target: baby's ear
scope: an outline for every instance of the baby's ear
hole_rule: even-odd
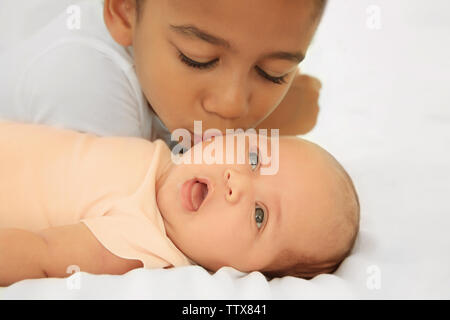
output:
[[[135,27],[136,17],[136,11],[134,1],[130,0],[105,0],[103,13],[105,24],[114,40],[121,45],[127,47],[133,44],[133,31]]]

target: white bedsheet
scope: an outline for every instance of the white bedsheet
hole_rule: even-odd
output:
[[[321,275],[309,281],[290,277],[268,281],[259,273],[244,274],[231,268],[222,268],[213,276],[197,265],[171,270],[134,270],[122,276],[75,274],[68,279],[47,279],[22,281],[0,291],[0,299],[56,299],[279,299],[354,298],[358,299],[427,298],[450,299],[450,92],[448,77],[450,73],[450,1],[436,0],[431,3],[418,0],[387,0],[371,1],[349,0],[331,2],[303,67],[304,71],[317,76],[323,81],[320,116],[317,127],[306,137],[321,144],[336,156],[349,171],[358,190],[362,207],[361,230],[354,252],[333,275]],[[35,7],[39,2],[46,6],[55,0],[29,1]],[[39,24],[26,19],[22,30],[33,30],[26,23]],[[0,49],[6,43],[4,34],[0,34]],[[8,0],[0,4],[0,16],[7,3],[15,0]],[[6,30],[0,21],[0,30]],[[377,20],[377,11],[381,20]]]

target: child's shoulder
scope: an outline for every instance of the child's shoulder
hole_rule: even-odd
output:
[[[128,68],[133,64],[132,52],[130,48],[126,48],[115,42],[109,33],[103,19],[103,0],[87,0],[82,1],[75,5],[71,5],[64,9],[52,20],[38,31],[34,36],[24,42],[21,46],[24,53],[28,54],[28,61],[36,60],[41,56],[58,48],[75,46],[88,48],[94,51],[98,51],[102,53],[106,59],[116,62],[119,67]],[[86,55],[79,58],[87,59],[90,56]]]
[[[0,90],[0,117],[24,121],[63,126],[71,129],[103,135],[115,135],[149,137],[152,131],[152,117],[133,67],[133,51],[116,43],[107,30],[103,18],[103,2],[99,0],[87,0],[67,7],[45,26],[11,50],[7,51],[0,61],[0,68],[4,71],[0,75],[0,82],[9,84]]]

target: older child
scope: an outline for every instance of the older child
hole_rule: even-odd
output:
[[[0,59],[0,118],[52,125],[102,135],[136,136],[152,140],[160,138],[169,143],[170,132],[178,128],[192,129],[193,120],[202,120],[204,129],[217,128],[224,132],[226,128],[278,128],[281,134],[295,135],[305,133],[313,128],[317,117],[320,81],[298,73],[298,65],[304,59],[325,7],[325,0],[214,0],[198,0],[194,2],[186,0],[104,0],[75,1],[75,3],[31,38],[16,48],[7,51]]]

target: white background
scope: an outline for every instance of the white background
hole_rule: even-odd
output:
[[[311,298],[410,298],[450,298],[450,87],[448,79],[450,72],[450,1],[444,0],[424,1],[420,0],[331,0],[320,27],[302,67],[303,71],[318,77],[324,83],[320,100],[321,109],[317,127],[306,137],[321,144],[340,160],[353,178],[359,194],[362,210],[360,235],[353,253],[333,276],[325,275],[309,281],[291,278],[276,279],[268,283],[258,272],[247,275],[225,268],[211,276],[199,267],[181,268],[177,270],[135,270],[124,276],[95,276],[82,273],[80,289],[70,290],[65,280],[27,280],[0,291],[0,298],[219,298],[251,299],[270,298],[306,299]],[[54,14],[75,1],[57,0],[2,0],[0,4],[0,50],[7,48],[33,33]],[[380,16],[374,16],[374,11],[366,11],[372,6],[379,9]]]
[[[450,87],[448,78],[450,73],[450,2],[443,0],[425,2],[400,0],[369,1],[359,0],[345,1],[331,0],[303,70],[322,78],[321,111],[317,128],[307,136],[326,147],[342,161],[352,176],[359,192],[362,207],[361,236],[355,257],[364,257],[365,263],[380,266],[382,281],[381,290],[361,293],[379,297],[450,297],[450,203]],[[381,29],[373,29],[373,11],[367,11],[374,4],[380,11]],[[355,269],[356,274],[364,271]]]

